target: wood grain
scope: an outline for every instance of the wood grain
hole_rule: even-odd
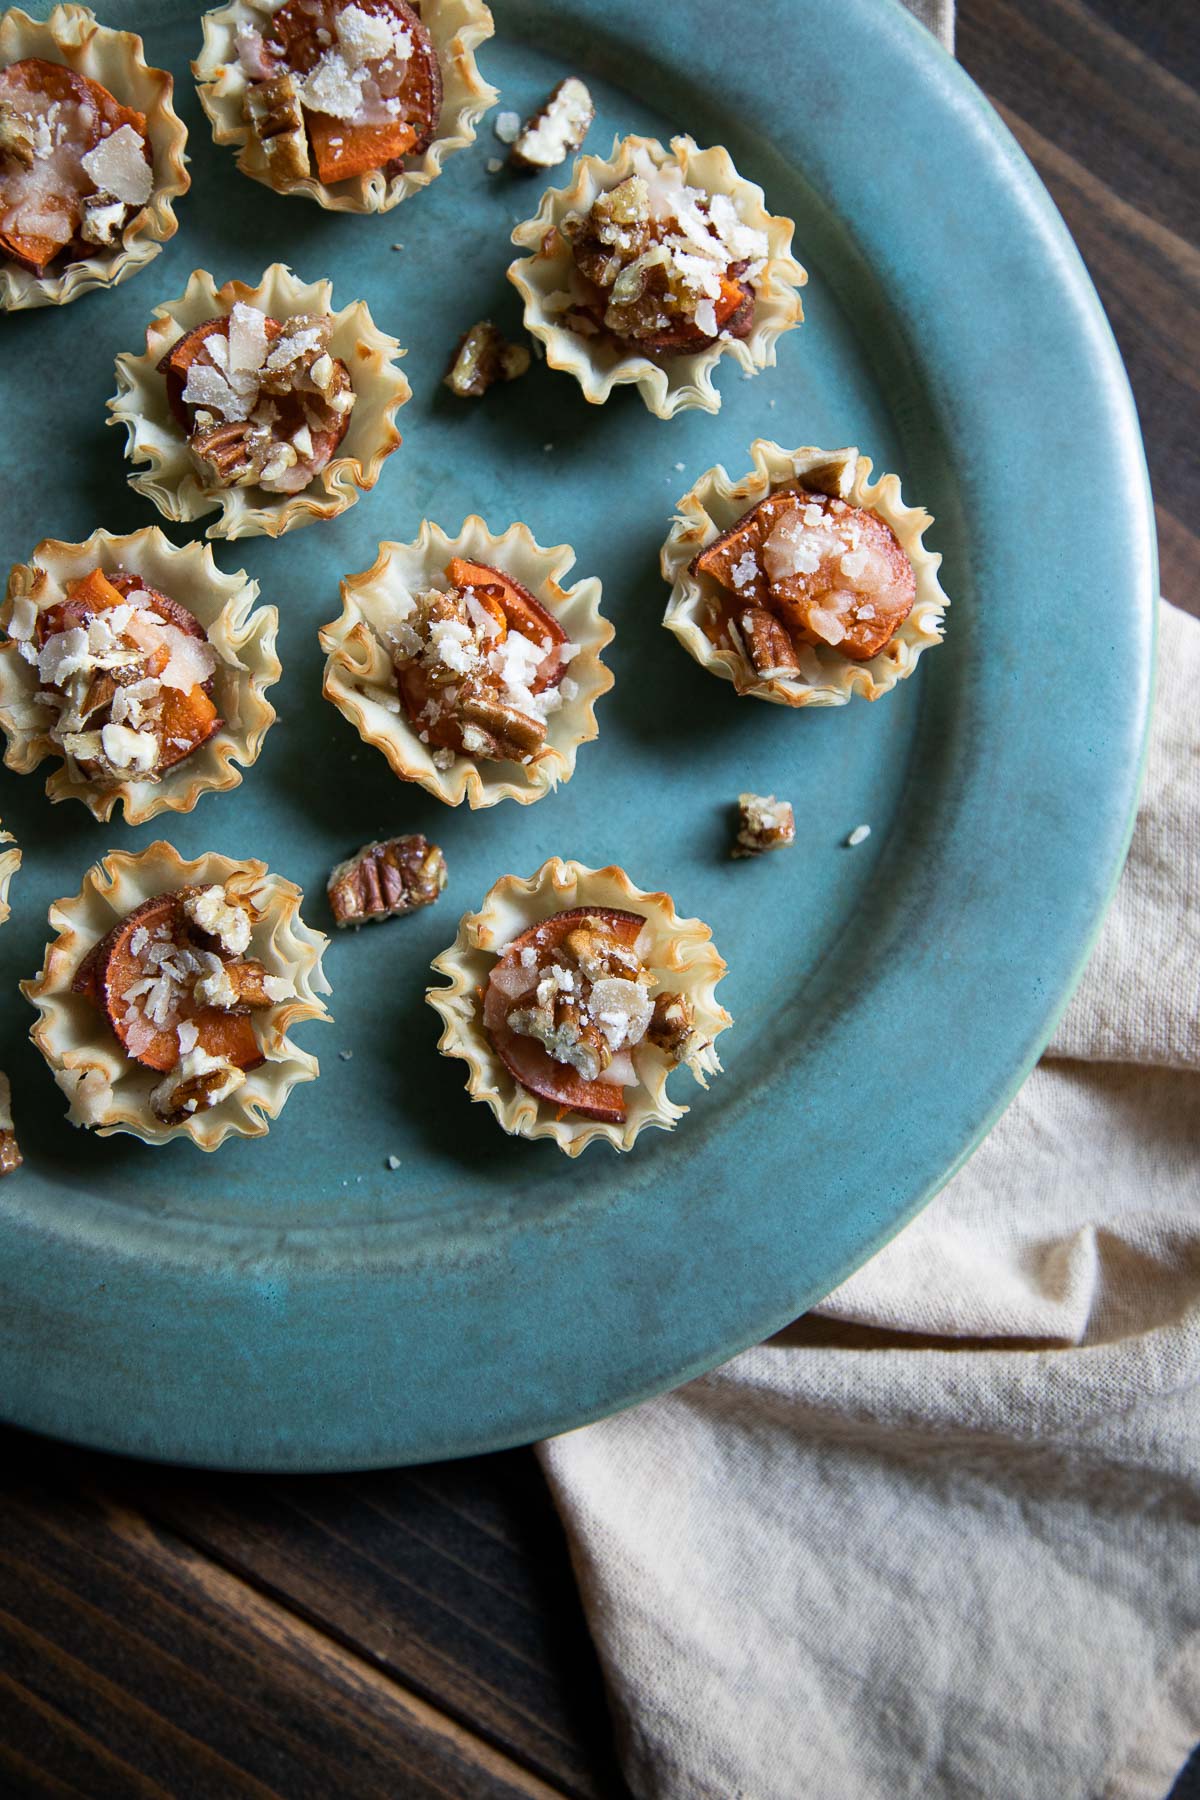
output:
[[[157,1469],[45,1444],[12,1431],[0,1435],[0,1795],[96,1800],[240,1800],[241,1796],[360,1800],[448,1795],[514,1800],[547,1795],[612,1800],[628,1795],[615,1764],[603,1691],[556,1517],[531,1454],[522,1452],[417,1470],[332,1479],[239,1478]],[[958,13],[958,54],[1023,144],[1073,232],[1111,320],[1138,402],[1156,501],[1164,592],[1200,616],[1200,463],[1196,427],[1200,337],[1200,29],[1193,0],[963,0]],[[1199,1762],[1172,1800],[1200,1800]]]

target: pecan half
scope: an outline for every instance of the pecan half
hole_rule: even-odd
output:
[[[326,889],[336,925],[342,928],[398,917],[435,903],[446,885],[447,873],[443,852],[418,833],[369,844],[333,869]]]
[[[252,483],[259,473],[251,442],[252,427],[248,421],[236,421],[217,425],[205,431],[197,431],[190,440],[190,448],[198,461],[209,466],[218,484],[224,486]]]
[[[20,1152],[15,1134],[10,1128],[0,1128],[0,1177],[12,1173],[22,1165],[23,1158]]]
[[[749,607],[740,614],[737,621],[749,658],[756,672],[762,674],[784,671],[798,671],[800,665],[794,646],[785,629],[771,613],[761,607]]]
[[[507,760],[526,761],[544,746],[547,734],[545,723],[493,697],[485,690],[467,682],[460,692],[459,711],[464,726],[463,737],[464,749],[470,754],[493,756]],[[475,742],[469,735],[472,727],[489,739],[495,748]]]

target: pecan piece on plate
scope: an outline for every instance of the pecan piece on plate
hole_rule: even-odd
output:
[[[539,110],[525,123],[513,144],[510,154],[513,165],[523,169],[547,169],[558,165],[580,149],[595,116],[595,111],[589,90],[577,77],[567,77],[557,85]]]
[[[327,889],[330,907],[338,927],[347,927],[404,915],[435,902],[446,885],[447,873],[443,852],[418,833],[370,843],[332,870]]]
[[[490,320],[483,320],[471,327],[457,343],[443,382],[457,397],[480,397],[498,381],[511,381],[526,373],[530,365],[530,352],[522,346],[508,343]]]
[[[739,795],[737,840],[730,854],[735,858],[753,856],[793,845],[795,841],[795,823],[792,805],[786,801],[777,800],[775,796],[762,796],[747,792]]]

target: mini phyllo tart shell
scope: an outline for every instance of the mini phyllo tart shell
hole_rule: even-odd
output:
[[[874,701],[912,673],[923,650],[941,641],[947,598],[937,578],[942,556],[926,549],[921,538],[933,521],[928,511],[904,504],[898,477],[886,473],[871,483],[872,462],[853,447],[830,451],[809,446],[791,451],[761,438],[751,444],[752,471],[734,481],[720,464],[706,471],[680,501],[660,557],[662,574],[673,585],[663,622],[701,666],[734,685],[738,693],[792,707],[844,705],[856,694]],[[867,661],[854,661],[827,645],[798,647],[799,674],[760,675],[735,643],[725,649],[713,642],[705,628],[719,617],[721,588],[708,576],[690,573],[691,561],[768,495],[793,482],[875,514],[890,527],[913,569],[917,593],[910,613],[881,651]]]
[[[98,821],[106,822],[120,803],[127,825],[140,826],[164,811],[191,812],[202,793],[228,791],[243,780],[238,765],[253,765],[277,713],[264,695],[283,673],[275,649],[279,613],[273,606],[254,608],[259,586],[242,571],[223,575],[206,545],[174,546],[157,527],[146,527],[123,537],[99,529],[80,545],[46,539],[33,550],[29,563],[13,566],[0,616],[0,627],[8,636],[0,645],[0,727],[7,739],[4,763],[18,773],[29,774],[48,756],[63,759],[45,785],[51,801],[79,798]],[[20,644],[31,640],[39,613],[67,599],[68,588],[98,568],[106,574],[132,574],[185,608],[204,630],[217,659],[210,695],[221,723],[214,734],[155,781],[132,777],[116,783],[89,778],[51,735],[55,709],[37,697],[42,690],[37,667],[20,654]]]
[[[192,66],[202,105],[211,123],[216,144],[239,146],[237,166],[243,173],[283,194],[302,194],[327,209],[355,213],[386,212],[436,179],[447,156],[474,143],[478,123],[498,98],[498,91],[481,78],[473,52],[495,32],[492,15],[482,0],[427,0],[419,14],[431,37],[441,72],[443,104],[433,140],[398,175],[375,169],[329,185],[312,176],[283,173],[272,165],[259,138],[247,122],[245,100],[249,84],[237,52],[238,31],[261,30],[269,23],[273,7],[236,0],[203,16],[204,45]]]
[[[488,1104],[507,1133],[532,1138],[549,1137],[572,1158],[597,1138],[622,1151],[631,1149],[640,1131],[651,1126],[670,1131],[689,1109],[672,1101],[665,1090],[670,1072],[677,1064],[646,1039],[632,1051],[639,1084],[627,1090],[626,1120],[620,1125],[568,1113],[529,1092],[512,1075],[493,1046],[483,1023],[483,997],[495,962],[521,933],[563,911],[592,908],[640,913],[646,922],[636,948],[639,958],[657,978],[657,986],[682,995],[694,1009],[693,1049],[682,1060],[702,1087],[722,1068],[713,1041],[733,1020],[715,998],[715,987],[727,970],[703,922],[678,916],[670,895],[641,891],[618,866],[595,870],[553,856],[529,880],[505,875],[490,889],[479,912],[463,915],[456,940],[430,966],[450,984],[427,989],[427,1000],[444,1021],[438,1050],[468,1063],[468,1094]]]
[[[21,983],[21,990],[41,1015],[30,1034],[69,1101],[69,1122],[106,1136],[126,1132],[154,1145],[187,1136],[203,1150],[215,1150],[228,1136],[264,1136],[295,1085],[318,1076],[318,1060],[292,1043],[287,1033],[302,1021],[331,1018],[320,996],[331,992],[320,962],[328,939],[300,919],[301,890],[254,860],[238,862],[212,852],[186,862],[169,843],[158,841],[139,853],[112,852],[88,871],[78,894],[52,904],[48,920],[59,935],[48,946],[40,976]],[[91,949],[145,900],[192,885],[222,885],[254,918],[250,949],[270,975],[290,982],[295,995],[254,1014],[263,1060],[227,1098],[174,1124],[166,1124],[152,1111],[151,1094],[162,1076],[126,1055],[102,1013],[85,995],[72,991],[76,975]]]
[[[194,271],[181,298],[154,309],[145,354],[121,353],[116,360],[118,394],[108,402],[110,424],[124,425],[127,435],[126,455],[133,463],[150,463],[150,473],[130,475],[129,485],[151,500],[164,517],[189,522],[217,509],[221,516],[207,527],[207,537],[278,536],[318,519],[331,519],[341,514],[377,482],[385,459],[402,443],[394,422],[396,412],[411,396],[410,386],[394,360],[405,353],[396,340],[376,328],[366,304],[359,300],[333,312],[331,281],[303,282],[283,263],[271,264],[255,288],[233,280],[218,288],[208,271]],[[213,318],[230,314],[238,302],[282,321],[304,314],[325,314],[334,321],[329,353],[348,368],[356,400],[337,453],[300,493],[270,493],[260,487],[212,487],[201,480],[182,429],[172,413],[160,361],[184,335]]]
[[[10,833],[0,828],[0,925],[6,922],[10,915],[8,897],[11,880],[21,864],[21,853]]]
[[[807,273],[791,253],[793,221],[767,212],[762,189],[739,175],[727,150],[719,146],[702,150],[687,136],[672,138],[669,151],[654,139],[631,136],[615,141],[610,158],[585,155],[576,159],[568,188],[546,190],[534,217],[515,226],[511,242],[530,253],[509,265],[507,276],[523,297],[525,328],[543,344],[548,365],[575,375],[589,403],[603,404],[617,385],[636,383],[650,412],[664,419],[692,406],[716,413],[722,404],[712,376],[723,353],[730,355],[748,375],[775,364],[778,336],[802,322],[803,310],[798,288],[807,282]],[[583,336],[563,321],[574,300],[572,247],[561,228],[568,214],[587,214],[599,195],[645,168],[646,160],[658,167],[677,165],[687,185],[731,199],[743,224],[767,234],[768,260],[756,279],[753,324],[745,337],[726,336],[698,351],[652,356],[600,333]]]
[[[113,248],[98,247],[87,257],[64,263],[60,271],[40,276],[0,256],[0,311],[66,304],[92,289],[115,286],[152,260],[179,227],[171,204],[191,186],[185,160],[186,128],[172,107],[173,80],[170,74],[147,65],[140,36],[100,26],[89,8],[71,3],[54,6],[44,23],[15,8],[0,14],[0,69],[33,58],[62,65],[109,90],[118,101],[143,114],[153,159],[153,186],[148,200],[132,215]]]
[[[614,683],[600,656],[615,633],[600,611],[601,583],[590,576],[565,589],[560,584],[576,560],[571,546],[540,547],[525,523],[515,523],[497,537],[477,515],[471,515],[452,539],[435,523],[423,521],[416,541],[406,544],[384,542],[373,568],[342,581],[342,617],[320,630],[320,643],[328,654],[323,693],[353,724],[364,741],[381,750],[397,777],[416,782],[447,804],[485,808],[507,798],[529,805],[572,777],[578,747],[599,735],[593,705]],[[405,713],[386,636],[397,622],[397,608],[418,593],[445,586],[445,567],[453,557],[499,569],[525,587],[565,631],[577,652],[567,666],[573,695],[548,717],[545,745],[528,763],[478,760],[460,753],[444,768]]]

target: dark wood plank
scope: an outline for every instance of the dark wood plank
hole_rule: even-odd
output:
[[[1200,378],[1195,346],[1200,342],[1200,99],[1195,6],[1188,0],[1109,0],[1101,9],[1075,0],[962,0],[958,14],[958,52],[965,67],[992,98],[1044,179],[1087,262],[1126,362],[1140,413],[1156,501],[1172,524],[1164,550],[1164,590],[1195,611],[1195,573],[1179,522],[1200,518],[1200,452],[1194,427]]]
[[[458,1796],[471,1800],[548,1800],[558,1792],[407,1691],[363,1656],[327,1636],[123,1502],[94,1491],[65,1492],[35,1454],[6,1495],[0,1561],[0,1736],[8,1751],[64,1785],[109,1800],[165,1794],[219,1800],[324,1800],[341,1792],[366,1800]]]
[[[36,1506],[50,1536],[39,1541],[37,1568],[44,1571],[62,1522],[79,1551],[78,1512],[144,1522],[143,1555],[181,1556],[185,1590],[199,1567],[218,1564],[233,1593],[244,1587],[258,1604],[302,1621],[352,1656],[557,1790],[587,1800],[626,1794],[614,1757],[599,1671],[579,1608],[562,1534],[537,1466],[528,1452],[422,1469],[356,1477],[283,1480],[164,1470],[75,1452],[9,1432],[7,1464],[24,1472],[0,1500],[0,1517]],[[0,1609],[8,1576],[0,1560]],[[97,1593],[106,1576],[97,1564]]]

